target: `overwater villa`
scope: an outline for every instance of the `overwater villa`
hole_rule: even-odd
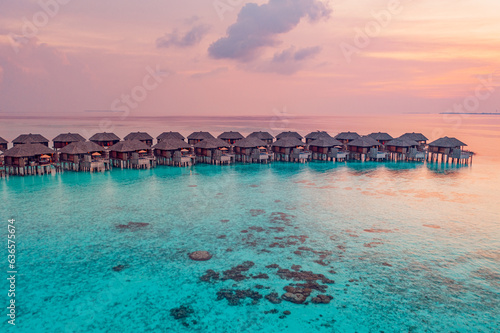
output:
[[[408,139],[401,138],[397,138],[389,141],[385,144],[386,151],[388,155],[388,159],[396,161],[401,160],[410,160],[421,161],[425,160],[425,152],[419,150],[420,144],[416,141]]]
[[[306,145],[307,144],[315,140],[322,138],[331,138],[331,136],[325,131],[317,131],[309,133],[305,137],[306,141]]]
[[[98,171],[104,171],[109,170],[109,159],[106,158],[106,153],[105,148],[93,142],[89,141],[83,142],[79,141],[68,144],[59,150],[59,168],[63,170],[78,171],[87,171],[91,172]]]
[[[192,133],[187,137],[188,141],[189,144],[194,145],[206,139],[215,138],[213,135],[208,132],[198,131],[199,132],[194,132]]]
[[[243,139],[245,137],[238,132],[228,131],[230,132],[224,132],[220,134],[217,138],[227,142],[232,145],[239,140]]]
[[[170,131],[168,132],[164,132],[160,134],[157,138],[157,141],[158,143],[164,140],[171,139],[177,139],[183,141],[184,141],[185,137],[180,134],[179,132],[174,132]]]
[[[165,165],[188,166],[193,165],[195,161],[195,157],[191,150],[191,145],[180,139],[172,137],[168,139],[163,139],[153,147],[156,160],[159,165]]]
[[[196,156],[196,161],[200,163],[215,164],[229,164],[234,162],[235,156],[229,153],[229,149],[230,145],[225,141],[213,137],[202,140],[194,145]]]
[[[386,133],[378,132],[362,137],[353,132],[342,132],[334,138],[324,131],[317,131],[307,134],[305,144],[299,133],[290,131],[280,133],[277,141],[271,144],[273,136],[267,132],[252,132],[246,139],[237,132],[226,132],[218,136],[226,140],[213,137],[209,132],[194,132],[188,138],[189,142],[185,142],[183,136],[177,132],[165,132],[158,136],[158,142],[154,147],[148,146],[154,138],[143,132],[131,132],[123,142],[113,133],[98,133],[91,137],[89,143],[77,133],[63,133],[53,139],[55,150],[48,148],[48,140],[39,134],[24,134],[15,139],[14,148],[8,149],[8,142],[0,137],[0,175],[27,175],[44,174],[66,170],[79,171],[99,171],[108,170],[113,166],[123,168],[151,168],[157,165],[190,166],[196,163],[221,164],[229,164],[236,161],[247,163],[266,163],[272,161],[306,162],[312,160],[330,161],[361,160],[425,161],[436,162],[468,163],[472,161],[473,153],[462,149],[467,145],[455,138],[443,137],[425,146],[427,139],[422,133],[407,133],[396,139],[388,140],[391,136]]]
[[[1,136],[0,139],[0,151],[4,151],[8,149],[8,141],[4,139]]]
[[[305,144],[301,140],[294,136],[285,136],[278,140],[272,145],[272,149],[275,155],[275,159],[281,161],[293,161],[304,162],[310,159],[311,153],[305,150]]]
[[[153,137],[147,133],[145,132],[132,132],[123,138],[125,139],[123,140],[136,140],[140,141],[144,143],[150,147],[153,145]]]
[[[84,142],[87,140],[79,134],[77,133],[64,133],[59,135],[52,140],[54,145],[54,149],[59,149],[64,147],[74,142]]]
[[[345,161],[349,153],[343,150],[343,143],[331,137],[326,137],[324,136],[313,141],[309,145],[309,150],[311,151],[313,160],[317,160],[330,161],[328,160],[337,161]]]
[[[255,137],[248,137],[237,141],[234,145],[234,149],[235,157],[236,161],[248,163],[267,163],[273,160],[273,154],[268,151],[267,147],[267,143]]]
[[[453,137],[444,137],[431,142],[428,146],[428,159],[432,162],[438,162],[440,157],[441,162],[445,162],[448,163],[451,158],[452,163],[463,163],[467,164],[472,161],[473,152],[463,150],[463,146],[464,147],[468,145]]]
[[[12,148],[9,149],[4,152],[4,161],[5,173],[9,175],[25,175],[48,174],[55,170],[52,165],[54,155],[55,151],[40,143],[26,143],[24,144],[18,144]]]
[[[253,132],[246,137],[249,138],[257,138],[263,141],[268,145],[272,144],[274,140],[274,138],[270,133],[261,131],[255,131],[257,132]]]
[[[334,138],[338,140],[344,144],[345,149],[347,149],[347,144],[352,141],[358,138],[360,138],[360,136],[358,133],[354,132],[342,132],[338,134],[334,137]]]
[[[370,137],[374,139],[380,143],[383,147],[389,141],[393,140],[393,137],[387,133],[383,132],[376,132],[369,134],[368,137]]]
[[[415,141],[419,143],[420,147],[424,147],[426,144],[428,139],[421,133],[417,133],[414,132],[410,133],[406,133],[400,136],[399,138],[403,139],[407,139]]]
[[[350,151],[349,158],[363,161],[368,159],[375,160],[380,160],[386,158],[386,154],[378,150],[381,145],[378,141],[368,136],[364,136],[353,140],[347,143],[348,149]]]
[[[112,166],[123,168],[146,169],[156,166],[156,161],[152,153],[152,148],[143,142],[138,140],[124,140],[126,141],[121,141],[109,148],[109,158]]]
[[[19,136],[15,139],[13,141],[13,146],[19,145],[22,144],[37,144],[35,143],[41,144],[47,147],[49,146],[49,140],[39,134],[33,134],[29,133],[31,134],[23,134]]]
[[[112,146],[120,141],[120,138],[113,133],[107,133],[105,132],[101,133],[96,133],[88,140],[104,147],[108,147]]]
[[[297,139],[301,141],[303,138],[298,132],[290,131],[286,131],[277,135],[276,138],[278,140],[287,137],[292,137]]]

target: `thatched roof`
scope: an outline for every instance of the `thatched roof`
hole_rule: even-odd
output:
[[[290,148],[298,146],[304,146],[304,144],[302,141],[295,137],[291,136],[286,136],[282,138],[277,140],[273,145],[274,146],[288,148]]]
[[[411,132],[413,133],[406,133],[400,136],[399,138],[406,139],[408,139],[416,141],[424,141],[428,140],[423,134],[419,133]]]
[[[360,138],[360,136],[358,133],[354,132],[342,132],[338,134],[334,137],[334,138],[338,140],[354,140],[358,138]]]
[[[159,150],[173,150],[184,149],[188,149],[192,146],[191,145],[182,140],[174,138],[170,138],[168,139],[164,139],[152,147]]]
[[[113,133],[109,133],[103,132],[105,133],[97,133],[92,136],[89,140],[90,141],[118,141],[121,139]]]
[[[125,135],[124,140],[138,140],[142,141],[149,140],[153,140],[153,137],[148,134],[149,133],[143,132],[130,132],[126,137]]]
[[[306,139],[310,139],[314,140],[322,138],[331,138],[331,136],[325,131],[316,131],[310,133],[305,136]]]
[[[20,144],[4,152],[4,157],[29,157],[46,154],[53,154],[54,150],[51,149],[42,144],[37,143],[31,144],[33,143],[28,143],[24,144]]]
[[[83,142],[87,140],[80,135],[81,134],[75,133],[64,133],[55,137],[52,141],[55,142]]]
[[[224,132],[217,137],[218,138],[224,140],[237,140],[245,138],[238,132],[228,131],[230,132]]]
[[[73,155],[80,154],[84,154],[103,151],[104,149],[103,147],[95,143],[90,141],[84,142],[79,141],[77,142],[73,142],[66,146],[60,149],[59,152]]]
[[[383,132],[378,132],[376,133],[372,133],[368,135],[370,137],[376,140],[381,141],[385,141],[392,140],[393,138],[392,136],[387,133]]]
[[[117,143],[109,148],[109,151],[124,152],[133,152],[143,150],[149,150],[152,148],[147,145],[141,141],[137,140],[124,140],[126,141],[121,141]]]
[[[230,147],[230,146],[227,142],[217,138],[208,138],[195,144],[194,146],[195,148],[210,149],[215,149],[225,147]]]
[[[50,141],[47,139],[39,134],[33,134],[29,133],[31,134],[23,134],[19,136],[15,139],[13,141],[14,144],[20,144],[39,143],[47,143]]]
[[[178,132],[174,132],[170,131],[168,132],[164,132],[157,137],[157,140],[160,141],[168,139],[175,139],[182,140],[186,139]]]
[[[386,143],[386,146],[403,147],[407,147],[418,146],[419,144],[419,143],[413,140],[402,138],[396,138]]]
[[[382,145],[379,142],[372,138],[368,136],[365,136],[355,139],[347,144],[348,146],[365,147],[363,148],[369,147],[378,146]]]
[[[0,144],[6,144],[9,142],[7,141],[1,137],[0,138]]]
[[[430,143],[429,144],[430,147],[434,147],[453,148],[465,146],[467,146],[468,145],[464,143],[457,139],[453,137],[445,137],[438,139]]]
[[[203,140],[211,138],[215,138],[213,135],[208,132],[198,131],[200,132],[194,132],[187,137],[190,140]]]
[[[252,148],[264,146],[264,148],[267,144],[267,143],[255,137],[248,137],[237,141],[234,145],[235,147],[248,148]]]
[[[303,138],[299,133],[291,131],[286,131],[281,133],[276,136],[276,139],[279,139],[287,137],[292,137],[296,138],[300,140]]]
[[[310,146],[323,147],[328,147],[341,146],[343,145],[342,142],[338,141],[338,140],[331,137],[324,137],[317,139],[309,143]]]
[[[258,132],[254,132],[248,135],[247,138],[255,137],[256,138],[263,140],[271,140],[275,138],[270,134],[271,133],[260,131],[256,131]]]

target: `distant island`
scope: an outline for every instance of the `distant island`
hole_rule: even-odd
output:
[[[438,114],[459,114],[476,115],[500,115],[500,113],[496,112],[485,112],[481,113],[463,112],[442,112]]]

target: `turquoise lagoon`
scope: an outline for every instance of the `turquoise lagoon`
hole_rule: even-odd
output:
[[[54,176],[11,178],[2,181],[0,217],[16,219],[18,248],[17,324],[15,330],[22,332],[131,332],[148,331],[181,332],[494,332],[500,330],[500,267],[498,197],[493,196],[498,180],[482,166],[454,167],[409,163],[320,163],[298,164],[275,163],[271,165],[197,166],[190,168],[161,167],[149,171],[119,170],[101,174],[67,173]],[[274,304],[263,298],[254,303],[249,297],[232,307],[226,299],[216,300],[220,289],[250,289],[264,296],[272,292],[284,293],[284,286],[299,282],[280,278],[270,264],[277,264],[285,270],[300,264],[302,270],[324,275],[336,282],[328,285],[326,293],[334,297],[330,304]],[[199,280],[209,268],[220,273],[247,261],[256,264],[243,274],[247,276],[265,273],[269,278],[204,282]],[[190,261],[187,254],[196,250],[208,250],[215,256],[207,262]],[[187,318],[175,320],[169,309],[187,305],[195,311]],[[149,226],[133,229],[116,228],[129,222],[146,222]],[[118,265],[126,265],[124,270],[117,272],[111,269]],[[317,252],[307,250],[295,253],[299,247],[307,247]],[[279,319],[286,309],[292,314]],[[303,235],[302,242],[290,237]],[[280,313],[264,313],[276,308]]]
[[[7,324],[7,279],[0,284],[4,311],[1,331],[34,332],[463,332],[500,332],[500,174],[498,170],[499,119],[465,118],[459,127],[438,116],[404,116],[388,125],[383,118],[365,122],[359,128],[345,127],[355,122],[344,117],[320,121],[299,119],[288,122],[289,130],[298,130],[303,134],[319,128],[335,133],[341,130],[356,130],[363,134],[382,129],[394,135],[416,129],[427,135],[455,135],[477,152],[472,166],[413,163],[327,163],[213,166],[197,165],[191,168],[159,167],[153,170],[121,170],[92,174],[68,172],[52,176],[14,177],[0,180],[0,206],[1,236],[6,243],[8,218],[16,219],[17,254],[16,327]],[[336,283],[320,283],[333,298],[329,304],[313,304],[310,299],[320,293],[314,289],[306,304],[272,303],[264,297],[273,292],[283,295],[285,286],[305,282],[284,279],[274,264],[285,270],[297,269],[323,275]],[[246,134],[267,125],[246,119],[229,121],[213,120],[217,126],[203,118],[196,127],[186,128],[184,123],[170,122],[166,128],[157,120],[137,120],[117,123],[116,132],[122,136],[133,130],[146,130],[155,136],[165,130],[179,130],[185,135],[200,129],[218,132],[228,129],[239,130]],[[91,121],[78,123],[75,119],[56,122],[36,120],[2,121],[1,135],[10,140],[22,132],[39,132],[51,138],[68,130],[82,131]],[[242,272],[246,279],[200,281],[208,269],[223,276],[223,272],[249,261],[255,265]],[[254,299],[241,299],[238,305],[230,305],[227,299],[218,299],[218,291],[229,290],[252,290]],[[211,251],[213,259],[203,262],[190,261],[187,254],[197,250]],[[193,309],[187,318],[175,319],[169,310],[183,306]],[[149,223],[146,227],[120,228],[130,222]],[[5,257],[1,268],[7,276],[7,250],[3,250]],[[268,279],[253,279],[260,274],[267,274]],[[112,269],[123,264],[121,272]],[[326,128],[321,124],[336,124]]]

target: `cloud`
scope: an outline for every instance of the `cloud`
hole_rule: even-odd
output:
[[[304,48],[300,49],[296,51],[296,48],[293,46],[279,53],[275,53],[272,61],[277,63],[292,62],[299,62],[307,59],[312,58],[316,55],[321,52],[321,47],[319,46]]]
[[[182,36],[176,29],[172,33],[168,33],[161,37],[156,40],[156,46],[159,48],[168,48],[172,46],[181,47],[189,47],[198,44],[208,32],[211,27],[205,24],[201,24],[193,27],[187,32]]]
[[[271,59],[261,60],[247,64],[247,69],[258,72],[266,72],[277,73],[283,75],[291,75],[301,70],[307,64],[307,60],[311,59],[321,52],[321,47],[317,46],[298,49],[294,46],[292,46],[280,52],[276,52]]]
[[[227,35],[223,37],[211,44],[208,50],[210,57],[217,59],[234,59],[243,62],[248,62],[253,60],[258,57],[260,51],[265,47],[274,46],[280,43],[276,40],[276,36],[290,31],[296,27],[302,18],[307,17],[313,22],[329,17],[331,10],[325,4],[318,0],[270,0],[267,4],[259,5],[252,3],[248,3],[241,9],[236,22],[227,29]]]

